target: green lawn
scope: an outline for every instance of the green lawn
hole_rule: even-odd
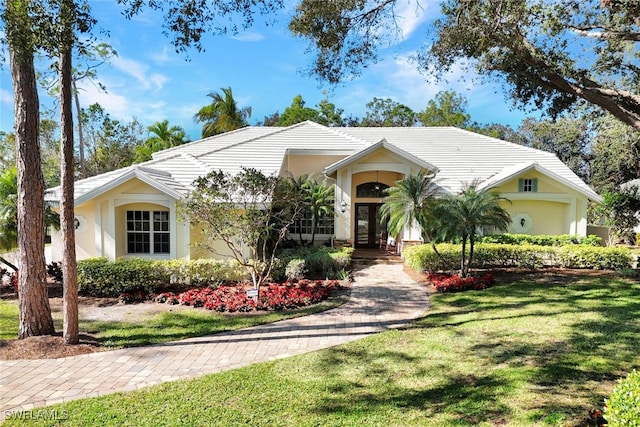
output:
[[[224,331],[239,329],[260,324],[270,323],[285,319],[302,316],[326,310],[338,306],[346,301],[346,297],[338,297],[312,306],[285,312],[261,312],[257,313],[224,315],[219,313],[203,309],[190,309],[173,312],[165,312],[128,322],[101,321],[80,319],[79,326],[81,333],[88,332],[95,336],[103,347],[125,347],[146,345],[212,334]],[[0,301],[0,340],[16,338],[18,333],[18,312],[16,304],[11,302]],[[62,314],[58,312],[53,314],[56,331],[62,331]]]
[[[488,290],[434,296],[430,313],[410,328],[386,332],[335,348],[186,381],[168,383],[134,392],[77,401],[49,408],[69,416],[63,425],[208,426],[471,426],[582,425],[589,409],[600,405],[611,390],[614,380],[640,364],[640,284],[625,279],[595,278],[565,280],[543,279],[500,284]],[[7,425],[26,425],[23,420],[7,421]]]

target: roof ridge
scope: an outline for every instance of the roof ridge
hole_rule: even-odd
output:
[[[348,129],[355,128],[351,126],[349,127],[332,127],[308,120],[300,123],[314,125],[312,126],[317,127],[347,139],[367,145],[372,145],[378,142],[373,142],[367,141],[353,135],[352,135],[340,130],[343,129]]]

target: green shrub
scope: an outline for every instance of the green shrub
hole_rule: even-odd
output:
[[[640,426],[640,372],[633,370],[626,378],[618,380],[610,397],[606,401],[605,415],[610,427],[625,426]]]
[[[239,282],[247,279],[248,275],[247,270],[234,260],[197,259],[189,262],[189,284],[197,286],[212,286],[232,282]]]
[[[121,259],[111,262],[105,258],[82,260],[78,262],[78,277],[79,291],[83,294],[100,297],[116,297],[123,293],[144,292],[151,293],[159,290],[170,283],[171,277],[170,273],[163,265],[161,261],[154,261],[134,258],[130,259]]]
[[[306,276],[308,271],[305,260],[298,258],[290,260],[286,267],[286,279],[289,281],[298,281],[304,279]]]
[[[277,262],[272,271],[272,279],[277,281],[286,279],[288,276],[287,271],[295,268],[288,265],[292,262],[298,263],[300,259],[304,259],[308,277],[314,278],[318,277],[332,279],[338,278],[340,272],[346,269],[351,262],[351,258],[354,248],[305,247],[285,249],[279,254]]]
[[[574,245],[558,248],[559,261],[561,266],[571,268],[607,269],[614,270],[618,270],[630,267],[632,260],[631,252],[628,248],[620,247],[591,247]]]
[[[526,244],[542,246],[559,246],[574,245],[578,244],[588,246],[601,246],[601,238],[595,235],[591,235],[584,237],[580,237],[573,235],[566,234],[562,235],[540,235],[512,234],[506,233],[504,234],[483,236],[482,243],[494,243],[514,245],[519,245]]]
[[[525,244],[520,245],[489,243],[479,243],[475,245],[474,258],[472,267],[479,268],[513,267],[536,268],[545,266],[575,268],[606,269],[618,270],[630,266],[632,259],[631,252],[626,248],[596,247],[580,245],[569,245],[560,247]],[[447,267],[444,267],[442,262],[432,249],[431,245],[426,244],[405,248],[403,254],[406,265],[417,271],[426,271],[433,272],[449,268],[457,269],[461,258],[461,244],[438,244],[437,249],[447,261]]]
[[[112,262],[105,258],[94,258],[78,261],[78,280],[80,292],[87,295],[103,297],[116,297],[123,293],[145,292],[150,293],[159,291],[171,284],[188,284],[194,286],[217,286],[223,283],[247,280],[247,271],[235,261],[229,261],[209,259],[188,260],[182,259],[167,260],[121,259]]]

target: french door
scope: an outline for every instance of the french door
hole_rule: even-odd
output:
[[[380,239],[386,232],[386,224],[382,224],[380,210],[382,204],[378,203],[356,203],[355,206],[355,248],[377,248],[380,244]]]

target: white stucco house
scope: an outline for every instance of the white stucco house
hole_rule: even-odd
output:
[[[482,187],[493,188],[513,203],[504,205],[512,217],[510,233],[587,235],[587,206],[590,200],[598,202],[601,198],[553,154],[451,127],[371,128],[330,128],[311,122],[304,122],[288,127],[249,127],[196,141],[156,153],[151,161],[77,181],[75,187],[76,234],[78,259],[102,256],[112,259],[131,256],[159,259],[204,257],[212,254],[197,253],[193,244],[201,238],[196,230],[178,220],[175,202],[187,196],[195,179],[213,170],[221,170],[234,173],[245,167],[283,176],[310,174],[326,178],[335,188],[334,216],[323,223],[319,240],[358,247],[376,247],[384,225],[380,221],[379,209],[382,202],[382,190],[402,179],[421,170],[435,171],[437,182],[445,192],[457,193],[464,183],[479,178]],[[406,229],[399,237],[400,242],[411,243],[419,239],[420,233],[414,229]],[[47,190],[46,200],[59,203],[59,187]],[[60,259],[59,237],[53,235],[53,259]],[[299,226],[306,232],[304,220]]]

